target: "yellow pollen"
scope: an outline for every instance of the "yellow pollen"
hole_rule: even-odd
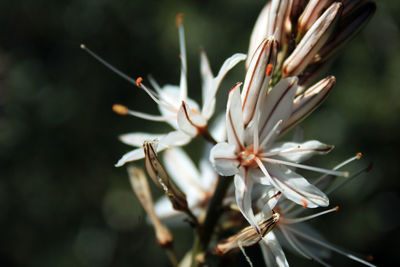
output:
[[[356,154],[357,159],[361,159],[362,157],[362,153],[360,152]]]
[[[128,112],[128,108],[125,106],[118,104],[114,104],[112,108],[112,110],[116,113],[120,115],[126,115]]]
[[[191,108],[191,112],[192,112],[197,115],[200,113],[194,108]]]

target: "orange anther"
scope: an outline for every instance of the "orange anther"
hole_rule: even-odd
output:
[[[266,75],[269,76],[272,74],[273,66],[272,64],[268,64],[266,70]]]
[[[357,159],[361,159],[362,155],[362,153],[360,152],[356,154]]]
[[[128,112],[128,108],[125,106],[118,104],[114,104],[112,108],[112,110],[116,113],[120,115],[126,115]]]
[[[306,200],[302,199],[301,202],[302,200],[303,208],[305,208],[307,207],[307,203]]]
[[[334,208],[336,212],[337,211],[339,210],[339,206],[337,206]]]
[[[141,83],[143,80],[143,78],[142,77],[138,77],[136,80],[136,83],[139,88],[141,84]]]
[[[179,13],[178,15],[177,13],[176,20],[176,24],[178,28],[180,25],[181,25],[183,17],[183,13]]]

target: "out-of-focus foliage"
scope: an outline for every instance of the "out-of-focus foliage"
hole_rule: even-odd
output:
[[[156,107],[144,93],[103,67],[78,47],[82,42],[134,78],[151,74],[161,83],[179,83],[178,35],[174,20],[177,13],[184,12],[189,70],[189,95],[200,99],[199,47],[207,51],[213,70],[217,71],[224,59],[236,52],[246,52],[252,27],[264,1],[225,0],[219,1],[129,1],[83,0],[61,1],[0,1],[0,227],[0,266],[168,266],[167,258],[157,245],[151,227],[147,225],[145,214],[130,189],[125,169],[112,166],[130,148],[119,143],[117,135],[132,131],[158,131],[152,123],[129,117],[120,117],[111,112],[112,103],[121,103],[139,110],[156,112]],[[330,156],[319,159],[318,167],[330,167],[361,150],[365,156],[364,163],[374,162],[373,170],[332,195],[332,203],[341,207],[340,212],[317,219],[317,228],[334,244],[374,256],[377,264],[400,264],[395,251],[398,246],[400,218],[397,211],[400,204],[399,188],[400,104],[400,1],[377,1],[378,10],[371,22],[361,34],[342,50],[329,72],[337,77],[337,84],[327,101],[303,123],[305,135],[337,146]],[[227,77],[219,92],[221,104],[232,84],[243,79],[243,64]],[[177,254],[181,257],[190,243],[190,232],[174,229]],[[340,257],[333,257],[334,265],[353,264]],[[249,248],[249,256],[255,258],[259,250]],[[300,264],[308,266],[309,262],[300,260]],[[245,264],[243,257],[238,256],[239,262]],[[299,257],[291,258],[289,254],[289,260],[299,261]]]

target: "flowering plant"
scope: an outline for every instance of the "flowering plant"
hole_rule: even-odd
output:
[[[329,153],[334,147],[315,140],[303,141],[301,131],[296,127],[293,141],[278,140],[294,128],[324,101],[335,84],[335,78],[331,76],[318,80],[336,51],[362,28],[375,11],[375,3],[358,0],[329,1],[317,0],[272,0],[262,9],[251,36],[248,54],[235,54],[226,60],[215,77],[212,73],[205,52],[201,52],[202,107],[188,97],[187,66],[182,15],[178,15],[181,73],[179,86],[171,85],[159,86],[153,78],[148,79],[154,89],[147,87],[142,77],[132,79],[109,64],[82,44],[82,48],[112,70],[146,92],[158,105],[161,115],[151,115],[132,110],[122,105],[114,105],[113,110],[122,115],[132,115],[143,119],[166,122],[174,129],[163,134],[135,133],[121,135],[121,141],[136,148],[123,156],[115,165],[119,167],[129,162],[145,158],[145,168],[149,177],[166,194],[154,206],[144,173],[139,167],[128,166],[129,174],[133,189],[152,221],[159,244],[166,249],[173,265],[177,266],[178,261],[172,249],[173,237],[165,224],[181,225],[185,220],[195,230],[196,236],[193,246],[179,264],[181,266],[195,266],[205,264],[215,255],[223,256],[239,247],[251,266],[252,262],[245,252],[245,248],[259,243],[267,266],[289,266],[280,242],[304,257],[326,265],[327,249],[369,266],[373,264],[330,245],[303,222],[321,215],[338,210],[338,206],[303,217],[299,215],[310,209],[329,206],[329,194],[338,188],[327,187],[337,177],[347,177],[339,186],[358,176],[361,172],[354,174],[339,169],[354,160],[362,158],[360,153],[331,169],[312,166],[302,163],[312,157]],[[209,123],[215,114],[216,94],[224,77],[232,68],[246,59],[246,71],[243,84],[239,81],[229,91],[224,120],[218,120],[213,129]],[[198,168],[180,147],[189,145],[191,140],[199,135],[211,144],[207,146]],[[317,178],[302,176],[301,168],[323,174]],[[223,233],[237,231],[230,238]],[[158,153],[166,149],[162,161]]]

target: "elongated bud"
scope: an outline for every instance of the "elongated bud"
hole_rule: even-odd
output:
[[[334,3],[329,7],[307,32],[298,45],[289,57],[285,61],[283,65],[282,71],[283,77],[294,76],[299,75],[307,66],[311,61],[314,56],[326,42],[330,36],[331,32],[336,24],[340,16],[342,8],[342,3]]]
[[[320,62],[325,61],[338,51],[341,47],[355,36],[368,22],[375,12],[376,8],[376,4],[372,2],[368,2],[362,5],[361,5],[347,16],[342,16],[342,17],[338,25],[338,28],[332,36],[314,57],[312,62]]]
[[[148,174],[153,181],[158,187],[162,189],[171,202],[175,210],[182,211],[188,211],[188,206],[185,194],[179,190],[170,178],[167,173],[165,169],[159,160],[156,153],[156,145],[155,141],[151,142],[145,141],[143,145],[144,152],[145,156],[145,164],[146,170]]]
[[[241,247],[248,247],[258,243],[263,237],[273,229],[279,220],[279,213],[273,213],[271,217],[267,219],[260,223],[259,222],[259,227],[261,231],[261,236],[252,225],[245,228],[238,233],[230,237],[226,240],[217,244],[216,249],[216,253],[219,255],[223,255],[232,250]]]
[[[305,6],[306,0],[292,0],[292,4],[290,12],[290,19],[292,23],[298,20],[299,16],[301,15],[303,11]]]
[[[272,36],[280,43],[282,43],[282,37],[283,27],[286,17],[287,17],[290,6],[290,1],[288,0],[272,0],[271,5],[271,9],[270,7],[269,14],[267,28],[267,38],[271,36]]]
[[[263,40],[257,49],[251,60],[245,79],[242,94],[241,93],[244,125],[246,126],[253,118],[257,109],[257,104],[260,103],[260,97],[262,97],[267,88],[272,74],[274,70],[278,48],[278,42],[273,38],[269,38]]]
[[[301,37],[302,36],[306,33],[317,20],[321,15],[324,9],[326,9],[332,2],[332,0],[310,0],[307,5],[300,17],[298,21],[298,35],[299,33]]]
[[[133,166],[129,166],[128,171],[130,182],[133,190],[149,217],[153,224],[156,236],[158,242],[161,247],[170,247],[173,241],[173,237],[170,231],[163,224],[155,212],[151,193],[145,174],[143,170],[137,167]]]
[[[320,81],[313,86],[308,89],[302,94],[296,97],[293,104],[293,110],[290,116],[281,133],[283,134],[299,123],[302,120],[308,116],[314,110],[324,101],[335,84],[336,80],[334,76],[330,76]]]

